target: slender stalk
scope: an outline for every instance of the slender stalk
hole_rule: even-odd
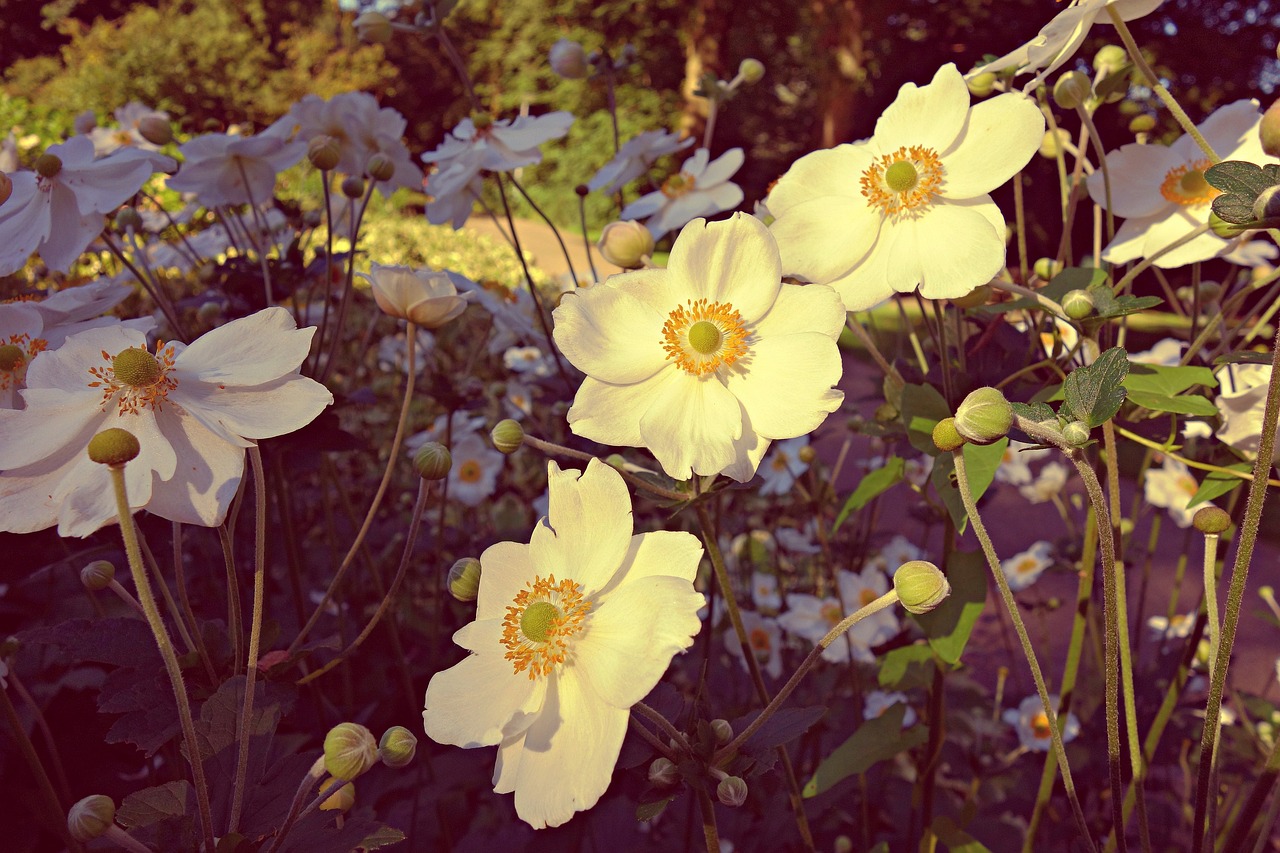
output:
[[[50,757],[61,801],[66,802],[71,801],[71,791],[56,740],[43,712],[14,670],[10,669],[6,677],[20,697],[30,710],[36,726],[40,730],[47,751]]]
[[[266,226],[263,222],[252,194],[249,190],[250,183],[242,158],[236,157],[235,161],[239,169],[248,200],[248,204],[258,235],[264,238],[269,237]],[[263,277],[264,295],[264,307],[271,307],[274,303],[270,273],[265,251],[254,235],[249,235],[258,257],[261,273]]]
[[[240,599],[239,584],[235,566],[233,540],[226,521],[217,529],[223,553],[225,574],[227,582],[228,616],[228,632],[230,636],[232,664],[233,669],[240,666],[240,653],[243,640],[242,612]]]
[[[630,484],[657,497],[672,501],[687,502],[693,497],[690,493],[666,489],[637,476],[617,466],[611,466]],[[594,455],[550,442],[525,433],[522,443],[549,455],[560,455],[585,461],[597,459]]]
[[[1020,169],[1014,176],[1013,184],[1014,192],[1016,234],[1019,257],[1019,265],[1020,281],[1025,285],[1030,281],[1030,266],[1028,262],[1027,249],[1023,178],[1023,174]]]
[[[855,314],[851,312],[846,315],[846,325],[867,351],[870,356],[885,375],[899,387],[905,386],[905,381],[898,370],[883,356],[872,337],[858,320]]]
[[[720,853],[720,845],[715,817],[714,804],[708,792],[701,787],[696,790],[702,818],[703,835],[707,853]]]
[[[1135,265],[1114,287],[1115,292],[1123,292],[1138,275],[1153,265],[1156,260],[1175,249],[1180,247],[1211,231],[1207,223],[1197,227],[1187,234],[1170,243],[1161,249],[1148,255],[1140,262]]]
[[[595,267],[592,255],[592,244],[588,234],[585,206],[585,194],[580,193],[578,206],[579,210],[580,225],[584,244],[584,248],[590,270],[592,275],[593,283],[597,283],[601,280]]]
[[[575,286],[578,280],[569,251],[556,226],[543,210],[537,205],[520,183],[516,181],[513,175],[509,175],[508,179],[526,201],[551,229],[564,257]],[[588,258],[590,253],[590,249],[588,245]]]
[[[320,324],[314,340],[313,352],[308,353],[308,363],[314,354],[315,361],[303,372],[310,376],[318,366],[320,357],[324,350],[323,344],[328,324],[332,288],[333,230],[332,196],[329,182],[330,172],[321,170],[326,232],[324,300]],[[309,307],[311,300],[310,290],[308,290],[305,305]],[[354,251],[354,240],[352,247]]]
[[[1107,220],[1108,242],[1114,240],[1115,230],[1110,172],[1105,157],[1102,157],[1099,168],[1103,176],[1104,196]],[[1105,147],[1089,112],[1083,105],[1078,105],[1076,111],[1082,124],[1088,133],[1094,147],[1098,152],[1105,152]]]
[[[324,364],[317,378],[322,384],[326,381],[335,363],[337,351],[342,338],[342,333],[353,292],[357,240],[360,228],[376,183],[369,180],[357,211],[352,211],[354,220],[351,225],[350,250],[348,255],[344,280],[344,286],[334,330]]]
[[[196,647],[188,628],[175,602],[164,578],[157,560],[152,552],[144,535],[139,530],[139,539],[145,563],[153,576],[155,583],[160,589],[166,608],[171,615],[187,653],[194,651]]]
[[[181,611],[189,626],[198,652],[211,684],[216,682],[216,675],[197,620],[191,605],[186,581],[182,542],[182,526],[180,522],[172,522],[172,544],[174,569]]]
[[[267,853],[275,853],[282,844],[284,839],[297,821],[303,805],[325,774],[325,765],[323,757],[316,760],[308,772],[303,778],[296,791],[289,810]]]
[[[682,750],[688,751],[690,747],[684,735],[671,724],[667,719],[654,709],[642,702],[638,702],[632,707],[635,711],[653,723],[671,740]]]

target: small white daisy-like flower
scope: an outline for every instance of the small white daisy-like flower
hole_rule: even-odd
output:
[[[1011,589],[1016,592],[1026,588],[1033,584],[1045,570],[1053,564],[1053,545],[1047,541],[1042,540],[1035,543],[1028,549],[1008,559],[1001,561],[1001,569]]]
[[[1149,468],[1144,477],[1144,498],[1150,505],[1167,509],[1178,527],[1185,528],[1191,525],[1195,514],[1200,508],[1213,505],[1208,502],[1204,502],[1191,509],[1187,505],[1199,488],[1199,484],[1184,463],[1170,456],[1165,456],[1161,468]]]
[[[759,472],[764,481],[758,494],[765,495],[780,495],[788,493],[798,477],[809,469],[809,463],[800,458],[800,451],[809,446],[809,438],[807,434],[799,437],[776,442],[760,467]]]
[[[194,193],[201,203],[209,207],[246,204],[265,205],[273,199],[278,173],[298,163],[307,152],[306,141],[291,139],[281,133],[265,132],[254,136],[231,135],[224,133],[211,133],[195,137],[178,148],[184,158],[180,171],[168,180],[167,187],[180,192]]]
[[[1060,495],[1065,486],[1069,476],[1069,470],[1063,465],[1056,462],[1049,462],[1041,470],[1035,480],[1028,484],[1020,486],[1019,490],[1023,497],[1033,504],[1051,501],[1055,496]]]
[[[555,370],[554,363],[551,357],[535,346],[513,347],[506,350],[503,355],[503,365],[515,373],[535,378],[545,378],[551,376]]]
[[[1260,445],[1266,397],[1272,369],[1270,365],[1256,364],[1234,364],[1225,366],[1218,371],[1219,391],[1215,401],[1222,422],[1216,432],[1217,438],[1250,459],[1255,459]],[[1280,442],[1276,442],[1272,463],[1280,463]]]
[[[1196,612],[1182,614],[1175,614],[1172,618],[1156,615],[1149,617],[1146,623],[1148,629],[1153,633],[1156,638],[1168,640],[1177,639],[1184,639],[1189,636],[1196,622]]]
[[[781,642],[781,630],[777,619],[766,617],[754,611],[742,610],[741,615],[751,653],[755,658],[761,670],[773,678],[779,678],[782,673]],[[745,670],[748,666],[743,655],[743,650],[735,629],[731,625],[724,633],[725,648],[741,661]]]
[[[758,610],[766,612],[776,612],[781,608],[782,602],[777,575],[756,570],[753,572],[751,581],[752,601]]]
[[[695,140],[691,137],[682,140],[677,134],[659,130],[642,132],[622,145],[615,156],[599,170],[587,184],[589,190],[613,193],[645,174],[657,159],[692,146]]]
[[[852,649],[852,655],[855,660],[871,663],[876,659],[871,649],[888,641],[900,632],[900,623],[892,608],[886,608],[863,619],[848,630],[844,635]],[[889,588],[889,577],[876,566],[868,564],[857,574],[842,570],[837,572],[837,587],[847,616],[868,605],[887,592]]]
[[[1010,439],[1003,453],[1000,464],[995,473],[995,479],[1000,482],[1020,486],[1032,483],[1034,476],[1029,463],[1047,457],[1052,452],[1047,448],[1037,448],[1033,445]]]
[[[901,534],[896,534],[879,551],[869,562],[883,571],[891,577],[895,574],[899,567],[908,562],[925,558],[926,551]]]
[[[477,506],[494,493],[498,475],[502,468],[505,456],[494,448],[478,434],[471,434],[455,442],[450,449],[452,464],[449,473],[449,497],[456,499],[469,506]]]
[[[1017,709],[1006,709],[1001,716],[1005,723],[1014,727],[1022,747],[1030,751],[1047,752],[1052,746],[1052,730],[1044,706],[1037,695],[1031,695],[1022,701]],[[1062,725],[1062,739],[1064,743],[1074,740],[1080,732],[1080,723],[1074,713],[1068,712],[1065,721]],[[1059,703],[1059,697],[1051,694],[1048,699],[1055,708]]]
[[[786,596],[787,610],[777,617],[778,624],[789,634],[799,638],[814,646],[846,616],[841,601],[833,597],[819,598],[813,595],[801,593],[791,593]],[[822,651],[822,658],[832,663],[847,663],[851,656],[851,645],[845,634]]]
[[[1159,341],[1148,350],[1129,354],[1128,358],[1130,362],[1170,367],[1175,367],[1180,363],[1183,352],[1187,346],[1186,342],[1171,338],[1164,338]]]
[[[645,219],[645,225],[656,239],[695,220],[737,207],[744,198],[742,188],[729,180],[745,162],[742,148],[732,148],[712,162],[706,148],[700,148],[682,164],[680,171],[665,180],[660,189],[639,198],[625,207],[619,216],[624,220]]]

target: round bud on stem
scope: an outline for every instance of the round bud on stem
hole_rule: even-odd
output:
[[[1052,97],[1055,103],[1061,108],[1074,110],[1085,102],[1091,94],[1091,87],[1089,78],[1081,72],[1071,71],[1061,76],[1053,87]]]
[[[644,266],[645,259],[653,253],[655,244],[653,236],[646,226],[632,220],[610,222],[602,231],[597,246],[605,260],[625,269],[638,269]]]
[[[138,123],[137,128],[139,133],[147,142],[159,146],[165,145],[172,141],[173,137],[172,127],[169,121],[157,115],[152,115],[142,118]]]
[[[1136,116],[1129,121],[1128,129],[1135,134],[1143,134],[1148,133],[1156,127],[1156,117],[1144,113]]]
[[[481,562],[474,558],[464,558],[455,562],[448,573],[447,586],[450,593],[456,599],[465,603],[472,602],[477,599],[481,576]]]
[[[342,180],[340,187],[342,194],[346,197],[354,200],[362,197],[365,190],[365,184],[362,178],[353,175],[349,175]]]
[[[394,769],[402,768],[411,763],[416,753],[417,739],[415,735],[406,728],[399,726],[394,726],[385,731],[379,742],[378,750],[379,756],[383,764]]]
[[[765,66],[759,60],[752,58],[742,59],[738,70],[738,74],[746,84],[754,84],[760,81],[763,77],[765,73]]]
[[[1062,304],[1064,312],[1068,317],[1074,320],[1081,320],[1089,316],[1094,312],[1095,304],[1094,297],[1089,291],[1082,289],[1075,289],[1065,294],[1062,299]]]
[[[1104,45],[1095,55],[1091,64],[1094,70],[1105,75],[1112,74],[1121,70],[1130,64],[1127,51],[1123,47],[1116,45]]]
[[[1090,441],[1091,435],[1091,430],[1089,426],[1086,422],[1077,420],[1069,423],[1064,427],[1062,432],[1063,438],[1066,444],[1073,448],[1079,448],[1084,446]]]
[[[1280,156],[1280,99],[1270,105],[1264,113],[1259,128],[1260,140],[1265,153],[1273,157]]]
[[[1280,218],[1280,186],[1272,186],[1262,191],[1255,200],[1253,207],[1253,215],[1255,219],[1260,220],[1276,218]]]
[[[955,416],[955,430],[967,440],[977,444],[990,444],[1007,435],[1013,423],[1013,410],[1011,405],[999,390],[993,387],[983,387],[971,392],[960,405]]]
[[[141,216],[134,208],[125,206],[116,215],[115,222],[118,229],[123,232],[137,232],[142,230],[143,222]]]
[[[313,138],[308,144],[307,157],[313,166],[323,171],[330,171],[338,165],[341,155],[341,150],[339,141],[333,137],[326,135],[321,135]]]
[[[380,152],[372,155],[366,163],[366,174],[377,182],[389,181],[395,174],[395,164],[387,155]]]
[[[1212,232],[1216,235],[1225,239],[1231,239],[1247,232],[1251,230],[1250,226],[1237,224],[1228,222],[1220,217],[1217,213],[1210,211],[1208,219],[1208,223]]]
[[[1206,506],[1197,511],[1193,518],[1193,524],[1197,530],[1208,535],[1218,535],[1229,529],[1232,525],[1231,516],[1225,511],[1215,506]]]
[[[439,480],[447,477],[452,465],[450,450],[437,442],[427,442],[414,455],[414,465],[420,477],[426,480]]]
[[[1050,281],[1063,270],[1063,264],[1055,259],[1045,257],[1039,259],[1034,263],[1033,268],[1035,275],[1044,281]]]
[[[53,154],[45,153],[36,159],[33,169],[42,177],[47,178],[53,178],[61,171],[62,165],[60,158]]]
[[[668,758],[660,757],[652,762],[648,770],[648,781],[656,787],[664,787],[676,784],[679,779],[679,774],[675,765]]]
[[[108,465],[122,465],[137,457],[140,451],[139,441],[132,433],[120,428],[109,428],[98,433],[90,440],[87,448],[90,459],[96,463]]]
[[[937,607],[951,593],[951,587],[945,575],[932,563],[920,560],[906,562],[893,575],[894,588],[904,609],[913,614],[928,613]]]
[[[710,721],[709,725],[715,737],[717,745],[723,745],[728,743],[732,740],[734,733],[731,725],[727,719],[718,718]]]
[[[808,444],[798,450],[797,456],[800,461],[806,464],[812,464],[817,458],[817,450]]]
[[[98,591],[107,587],[114,578],[115,568],[111,562],[104,560],[96,560],[85,566],[80,573],[81,580],[86,589],[93,591]]]
[[[993,92],[997,78],[996,74],[992,72],[983,72],[966,80],[967,85],[970,92],[974,97],[985,97],[989,95]]]
[[[80,800],[71,807],[67,816],[67,828],[72,837],[81,842],[87,842],[102,836],[114,825],[116,807],[111,798],[104,795],[91,795]]]
[[[362,13],[353,22],[353,27],[360,41],[367,44],[387,44],[391,39],[394,33],[392,22],[383,14],[373,11]]]
[[[569,79],[583,79],[589,72],[589,67],[586,52],[583,46],[579,43],[563,37],[555,43],[551,48],[548,55],[548,63],[553,71],[562,78]]]
[[[1060,127],[1046,132],[1042,140],[1039,150],[1040,155],[1048,159],[1055,159],[1061,154],[1065,153],[1070,142],[1070,133],[1065,129]]]
[[[744,780],[736,776],[728,776],[719,782],[716,791],[717,798],[723,805],[734,808],[739,807],[747,800],[748,788]]]
[[[0,205],[4,204],[12,194],[12,181],[5,172],[0,171]]]
[[[965,440],[956,429],[954,417],[949,417],[938,422],[932,431],[932,438],[935,445],[940,451],[951,452],[963,446]]]
[[[505,419],[496,424],[491,433],[491,439],[495,448],[505,454],[510,454],[515,452],[523,445],[524,435],[523,427],[513,419]]]
[[[353,723],[342,723],[329,730],[324,741],[324,755],[325,769],[336,778],[348,781],[356,779],[375,765],[379,761],[378,745],[371,733],[366,727]]]

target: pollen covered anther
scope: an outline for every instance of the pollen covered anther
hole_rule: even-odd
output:
[[[879,208],[883,214],[890,216],[909,215],[928,208],[941,188],[944,175],[939,157],[933,149],[922,146],[904,146],[893,153],[881,156],[860,178],[862,193],[870,205]]]
[[[538,576],[516,595],[504,618],[502,645],[508,650],[504,658],[513,663],[515,673],[527,672],[530,679],[548,675],[568,658],[570,642],[582,629],[593,602],[583,599],[581,588],[571,580],[557,581],[552,575],[545,578]]]
[[[663,347],[669,358],[691,375],[701,376],[735,362],[748,352],[748,333],[740,313],[729,304],[700,299],[696,301],[691,300],[672,311],[663,327]]]
[[[157,344],[157,355],[152,355],[145,347],[132,347],[124,350],[113,357],[104,351],[101,356],[110,366],[90,368],[89,373],[95,378],[88,386],[102,389],[103,396],[101,406],[105,412],[114,399],[119,406],[118,414],[136,414],[143,408],[162,410],[168,394],[179,385],[170,375],[176,356],[172,348]]]

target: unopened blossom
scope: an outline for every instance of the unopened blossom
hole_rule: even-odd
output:
[[[1033,584],[1045,570],[1053,565],[1053,545],[1047,541],[1042,540],[1035,543],[1028,549],[1000,562],[1001,568],[1011,590],[1019,591]]]
[[[548,64],[557,75],[567,79],[580,79],[586,77],[589,72],[589,66],[585,49],[580,43],[566,38],[561,38],[550,49],[548,55]]]
[[[993,279],[1005,265],[1005,219],[988,193],[1011,179],[1038,150],[1045,127],[1044,116],[1031,100],[1010,92],[970,107],[970,93],[954,64],[946,64],[927,85],[906,84],[878,121],[871,139],[811,153],[794,163],[768,195],[767,208],[776,219],[770,227],[779,245],[784,273],[835,287],[849,311],[865,310],[897,293],[918,292],[927,299],[959,298]]]
[[[534,528],[529,545],[503,541],[484,550],[475,620],[454,634],[453,640],[470,653],[460,663],[433,676],[426,692],[424,718],[425,733],[437,742],[465,747],[498,746],[498,760],[493,779],[496,793],[514,793],[516,814],[535,828],[564,824],[578,811],[591,808],[608,788],[627,728],[630,707],[645,697],[663,676],[673,656],[689,647],[701,626],[696,613],[705,601],[692,585],[703,551],[696,538],[685,532],[660,531],[633,535],[631,501],[621,475],[594,459],[583,473],[548,463],[549,505],[547,517]]]
[[[291,139],[279,132],[266,132],[252,136],[210,133],[195,137],[178,148],[184,159],[179,172],[168,180],[168,188],[179,191],[194,193],[201,203],[209,207],[247,204],[264,205],[273,199],[278,173],[298,163],[306,153],[307,143],[300,139]]]
[[[620,217],[625,220],[644,219],[646,227],[656,239],[695,220],[737,207],[744,198],[742,189],[730,180],[744,162],[744,154],[741,148],[730,149],[712,162],[708,149],[700,148],[682,164],[679,172],[668,177],[658,190],[642,196],[629,204],[622,210]]]
[[[763,495],[782,495],[790,491],[797,478],[809,469],[809,463],[800,458],[800,451],[810,446],[808,434],[791,439],[775,442],[759,470],[764,481],[759,493]]]
[[[901,725],[904,729],[914,725],[917,719],[916,713],[909,703],[908,697],[902,692],[889,692],[878,690],[872,690],[867,693],[864,699],[864,719],[869,720],[881,717],[887,711],[896,704],[901,704],[905,706],[905,710]]]
[[[1031,695],[1023,700],[1017,709],[1006,709],[1002,715],[1003,721],[1014,728],[1022,747],[1030,751],[1047,752],[1052,746],[1052,728],[1043,704],[1037,695]],[[1059,721],[1062,726],[1061,736],[1064,743],[1074,740],[1080,732],[1080,723],[1074,713],[1067,712],[1065,722]],[[1048,699],[1055,708],[1059,706],[1059,697],[1051,694]]]
[[[171,171],[176,163],[169,157],[136,148],[122,148],[110,156],[95,160],[92,140],[81,135],[49,147],[38,163],[39,171],[23,171],[12,174],[12,195],[0,208],[0,275],[6,275],[22,268],[36,251],[50,268],[64,273],[106,226],[106,216],[135,194],[156,171]]]
[[[1103,260],[1117,265],[1141,258],[1152,258],[1155,266],[1168,269],[1206,260],[1227,252],[1234,244],[1210,231],[1191,237],[1194,232],[1207,224],[1212,200],[1221,193],[1204,179],[1204,172],[1213,164],[1190,135],[1182,135],[1169,145],[1129,143],[1107,154],[1106,166],[1110,179],[1110,211],[1126,220],[1101,255]],[[1280,162],[1263,154],[1257,131],[1261,116],[1257,100],[1239,100],[1219,108],[1197,127],[1222,160],[1242,160],[1261,165]],[[1086,180],[1090,195],[1097,205],[1109,207],[1101,168]]]
[[[660,130],[642,132],[623,144],[613,158],[600,169],[586,185],[592,191],[600,191],[609,194],[619,191],[628,184],[646,174],[648,170],[660,157],[678,152],[692,146],[695,140],[691,137],[682,140],[678,134]]]
[[[1219,393],[1215,401],[1222,422],[1215,434],[1221,441],[1251,459],[1256,459],[1260,445],[1266,397],[1272,369],[1270,365],[1254,364],[1233,364],[1218,370]],[[1273,463],[1280,464],[1280,440],[1273,451]]]
[[[782,284],[777,249],[767,229],[755,219],[739,213],[725,222],[693,221],[677,237],[666,268],[618,274],[588,289],[566,294],[554,314],[554,339],[568,361],[587,374],[567,415],[574,433],[608,445],[648,447],[670,477],[681,480],[717,472],[744,483],[752,478],[772,441],[810,434],[841,402],[844,394],[834,388],[843,368],[835,343],[846,318],[837,294],[828,287]]]
[[[779,621],[771,617],[764,616],[754,611],[742,610],[741,615],[750,650],[761,671],[773,678],[779,678],[782,673],[781,642],[781,633]],[[734,627],[730,625],[724,632],[724,641],[726,649],[741,662],[744,670],[748,668],[741,643]]]
[[[459,293],[456,281],[462,278],[451,272],[373,263],[369,274],[357,274],[369,283],[376,303],[383,312],[391,316],[406,320],[422,328],[436,329],[462,314],[472,296],[467,293]]]
[[[1199,484],[1184,463],[1170,456],[1165,456],[1161,467],[1148,469],[1144,477],[1144,498],[1149,505],[1167,509],[1177,526],[1184,529],[1190,526],[1196,512],[1201,508],[1213,505],[1205,501],[1189,509],[1188,504],[1199,488]]]
[[[0,411],[0,530],[29,533],[57,524],[61,536],[88,536],[117,515],[108,472],[84,452],[90,438],[108,426],[126,429],[138,438],[142,452],[124,469],[131,505],[174,521],[214,526],[222,521],[243,474],[245,449],[258,440],[294,432],[314,419],[333,399],[327,388],[297,372],[308,352],[314,329],[297,329],[287,309],[270,308],[212,330],[188,346],[172,342],[148,352],[145,333],[120,324],[87,330],[68,338],[58,349],[41,352],[28,367],[23,411]]]
[[[1048,22],[1035,38],[1001,57],[976,68],[966,76],[970,78],[988,72],[1014,71],[1016,75],[1040,71],[1025,87],[1024,91],[1031,92],[1074,55],[1095,23],[1112,24],[1106,7],[1111,5],[1125,22],[1145,16],[1159,6],[1162,0],[1075,0]]]

